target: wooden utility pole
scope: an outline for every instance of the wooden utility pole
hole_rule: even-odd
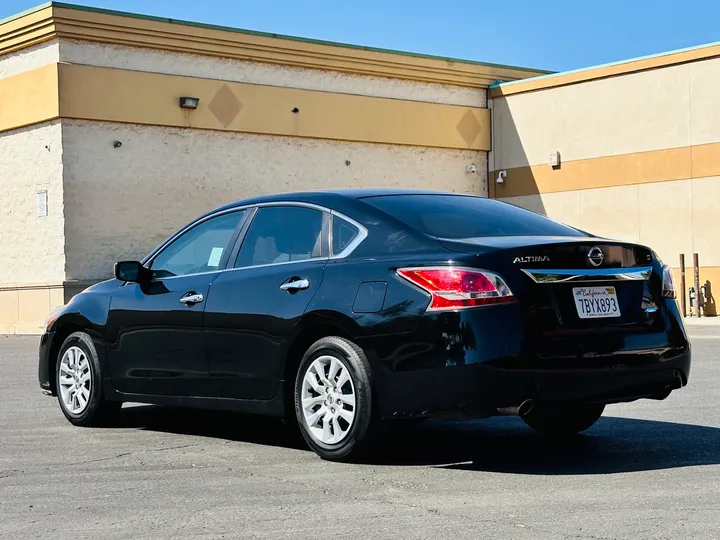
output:
[[[700,290],[699,263],[699,258],[697,253],[693,253],[694,277],[695,299],[695,306],[694,315],[697,317],[701,317],[701,306],[702,296]]]
[[[681,308],[683,317],[687,317],[686,304],[686,297],[687,293],[686,289],[685,266],[685,259],[684,254],[680,254],[680,289],[679,293],[681,301]]]

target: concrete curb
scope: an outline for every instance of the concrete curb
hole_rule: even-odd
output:
[[[691,317],[684,317],[684,323],[686,327],[709,326],[720,326],[720,316],[715,316],[713,317],[703,317],[699,318]]]

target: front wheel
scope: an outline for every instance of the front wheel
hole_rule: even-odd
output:
[[[343,460],[360,455],[367,447],[370,436],[376,424],[376,414],[373,409],[371,374],[370,365],[362,349],[349,340],[338,337],[325,337],[313,344],[305,354],[300,364],[296,378],[294,398],[297,421],[304,438],[311,449],[325,460]]]
[[[83,332],[75,332],[66,339],[60,349],[56,370],[56,384],[58,400],[62,411],[68,420],[73,424],[79,426],[97,426],[108,422],[120,409],[122,403],[106,401],[102,394],[102,380],[97,352],[90,336]]]
[[[526,424],[537,432],[547,435],[556,436],[569,436],[584,431],[596,423],[601,416],[605,408],[605,404],[584,404],[586,405],[544,406],[538,405],[532,408],[523,418]]]

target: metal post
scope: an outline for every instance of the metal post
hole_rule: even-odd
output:
[[[695,306],[694,315],[697,317],[701,317],[701,301],[700,286],[699,265],[699,261],[698,254],[694,252],[693,256],[694,274],[695,299]]]
[[[685,259],[684,254],[680,254],[680,285],[679,290],[680,292],[681,306],[683,317],[687,317],[686,304],[686,298],[687,294],[686,289],[685,266]]]

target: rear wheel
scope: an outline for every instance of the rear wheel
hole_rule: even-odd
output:
[[[296,416],[302,435],[311,449],[324,459],[341,460],[359,456],[366,448],[369,438],[377,423],[372,404],[372,387],[370,366],[362,349],[352,342],[341,337],[325,337],[313,344],[304,355],[297,373],[294,399]]]
[[[604,411],[605,405],[602,404],[547,406],[535,405],[523,418],[526,424],[539,433],[554,436],[569,436],[584,431],[596,423]]]
[[[102,393],[102,377],[97,353],[91,338],[85,332],[77,332],[70,335],[61,346],[58,358],[56,372],[56,385],[58,400],[62,411],[68,420],[75,425],[82,426],[96,426],[106,423],[115,416],[121,406],[121,402],[109,402],[104,399]]]

